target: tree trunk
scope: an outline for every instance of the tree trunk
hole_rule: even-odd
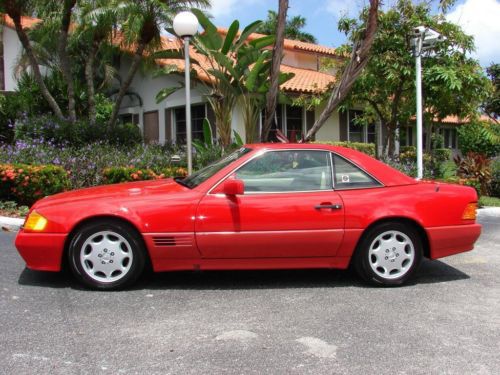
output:
[[[43,80],[38,63],[35,56],[28,37],[21,24],[21,12],[16,2],[12,0],[5,1],[5,8],[7,13],[13,20],[18,37],[28,57],[33,74],[36,81],[40,88],[42,94],[59,120],[64,121],[65,119],[63,114],[59,106],[49,91]]]
[[[76,108],[75,96],[74,83],[69,62],[67,51],[68,32],[70,27],[72,11],[77,0],[65,0],[64,5],[61,24],[58,47],[58,53],[62,74],[67,86],[68,104],[68,113],[70,122],[73,123],[76,121],[76,113],[75,106]]]
[[[377,27],[377,19],[379,0],[370,0],[370,6],[367,26],[362,40],[354,44],[350,60],[343,73],[339,83],[332,92],[328,100],[327,105],[305,137],[305,141],[310,141],[331,115],[340,102],[345,99],[355,81],[362,71],[368,62],[369,58],[369,53],[374,40]]]
[[[264,142],[269,140],[269,133],[272,126],[272,122],[275,118],[274,114],[276,109],[279,86],[279,79],[280,67],[283,55],[283,50],[285,31],[287,10],[288,8],[288,0],[279,0],[279,8],[277,20],[276,38],[273,50],[272,59],[272,63],[270,75],[270,86],[266,100],[265,119],[262,128],[261,141]]]
[[[396,125],[395,123],[391,121],[385,125],[386,127],[387,132],[385,142],[385,148],[384,152],[385,156],[389,157],[391,158],[395,156],[395,148],[396,150],[395,143],[396,139],[395,138]]]
[[[5,77],[4,55],[3,40],[4,20],[4,16],[2,15],[0,19],[0,91],[6,90],[5,89],[5,81],[4,77]]]
[[[142,59],[144,50],[146,46],[144,42],[140,42],[138,45],[132,60],[132,63],[130,67],[125,80],[123,81],[116,99],[112,114],[108,124],[108,128],[114,128],[117,120],[118,119],[118,115],[122,101],[138,69]]]
[[[93,126],[96,122],[96,111],[95,98],[94,75],[94,71],[95,57],[97,53],[99,46],[99,42],[94,41],[85,63],[85,77],[87,86],[88,106],[88,113],[89,123]]]

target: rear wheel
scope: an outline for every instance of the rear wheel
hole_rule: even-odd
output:
[[[386,222],[378,225],[367,232],[363,237],[357,249],[354,261],[357,273],[365,280],[378,285],[399,285],[404,283],[413,275],[420,265],[422,258],[422,242],[417,232],[409,226],[400,223],[392,222]]]
[[[132,284],[141,274],[144,268],[145,260],[145,250],[141,238],[135,229],[128,224],[110,221],[101,221],[88,224],[78,230],[71,242],[69,248],[69,261],[71,269],[79,281],[92,288],[106,290],[119,289]]]

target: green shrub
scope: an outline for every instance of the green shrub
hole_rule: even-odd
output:
[[[442,163],[450,160],[451,156],[451,150],[447,148],[437,148],[432,150],[432,156],[435,161],[439,163]]]
[[[45,165],[35,166],[23,164],[0,164],[0,178],[1,182],[0,189],[0,199],[5,200],[14,200],[19,204],[31,205],[37,200],[45,196],[54,194],[69,189],[70,185],[67,172],[62,167],[51,165]]]
[[[500,152],[500,125],[486,122],[476,122],[474,123],[466,124],[458,128],[458,140],[459,148],[462,154],[465,155],[470,152],[472,152],[486,155],[488,157],[496,157]]]
[[[20,163],[37,165],[38,164],[51,164],[61,166],[70,173],[71,188],[73,189],[103,184],[103,170],[111,167],[132,166],[142,169],[159,170],[179,164],[172,162],[172,155],[179,155],[182,162],[179,166],[185,166],[185,154],[183,150],[168,146],[153,144],[146,145],[138,144],[131,146],[118,146],[107,143],[98,142],[76,147],[54,147],[48,143],[29,141],[18,141],[13,144],[0,147],[0,163],[11,164]]]
[[[6,95],[0,94],[0,143],[10,143],[14,138],[14,122],[20,113],[19,104],[18,106],[16,95],[14,94],[10,94]]]
[[[478,197],[481,197],[481,185],[480,181],[476,178],[470,177],[472,178],[463,178],[455,176],[456,177],[452,177],[444,179],[442,179],[438,180],[444,182],[448,183],[452,183],[471,187],[475,189],[477,193]]]
[[[350,142],[338,141],[317,141],[313,143],[328,144],[326,145],[340,146],[350,148],[364,153],[369,155],[370,156],[375,157],[376,155],[376,151],[375,144],[371,143]]]
[[[490,194],[492,197],[496,197],[500,198],[500,159],[496,159],[498,160],[493,161],[491,165],[492,172],[491,174],[492,180],[491,178],[490,189]]]
[[[58,146],[80,146],[99,141],[104,141],[119,145],[132,145],[142,142],[142,136],[138,127],[133,124],[118,124],[112,129],[108,129],[106,125],[98,124],[92,125],[86,121],[78,121],[73,124],[67,121],[62,121],[51,115],[46,114],[32,117],[23,117],[16,120],[15,129],[15,139],[23,141],[32,141],[32,140],[51,143]]]
[[[159,179],[171,177],[183,177],[187,175],[186,169],[181,167],[170,167],[164,168],[154,171],[151,169],[141,169],[130,166],[128,167],[118,167],[106,168],[103,172],[103,182],[107,184],[135,181]]]
[[[412,152],[416,154],[416,147],[414,146],[401,146],[400,149],[400,153]]]

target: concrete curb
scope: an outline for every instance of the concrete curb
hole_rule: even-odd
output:
[[[500,217],[500,207],[485,207],[478,209],[477,214],[478,212],[478,216],[487,216],[492,217],[490,216]]]
[[[24,222],[24,218],[18,219],[20,218],[12,218],[8,217],[0,216],[0,226],[2,230],[7,231],[18,231]],[[485,207],[478,209],[478,216],[490,216],[500,217],[500,207]]]
[[[6,231],[17,231],[21,227],[24,222],[24,218],[18,219],[20,218],[15,218],[0,216],[0,224],[1,230]]]

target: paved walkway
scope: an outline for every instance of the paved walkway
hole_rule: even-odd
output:
[[[2,230],[7,231],[17,231],[21,227],[24,222],[24,218],[20,219],[0,216],[0,226]],[[478,210],[478,216],[491,216],[500,217],[500,207],[484,207]]]

